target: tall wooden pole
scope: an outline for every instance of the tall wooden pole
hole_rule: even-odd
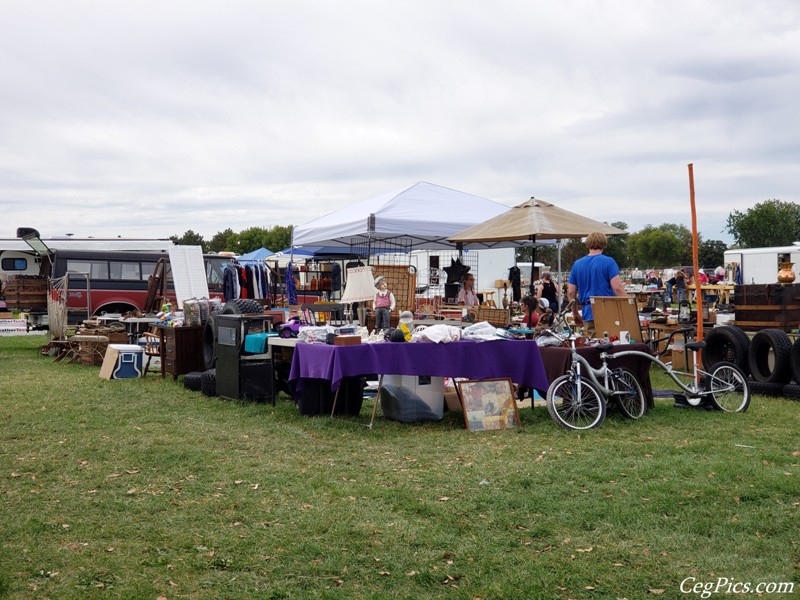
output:
[[[695,194],[693,170],[693,164],[689,162],[688,167],[690,191],[690,195],[692,226],[692,256],[694,275],[695,294],[697,309],[697,339],[700,340],[704,339],[702,310],[703,302],[703,295],[700,282],[699,273],[699,260],[698,256],[699,252],[698,243],[697,222],[695,198]],[[697,356],[699,361],[702,351],[698,351]]]

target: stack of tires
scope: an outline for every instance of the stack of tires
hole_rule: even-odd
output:
[[[722,326],[711,329],[705,337],[706,346],[702,354],[703,365],[706,372],[715,364],[722,361],[732,362],[751,378],[750,385],[752,393],[800,398],[800,337],[793,344],[786,332],[780,329],[764,329],[759,331],[751,338],[742,330],[735,326]]]

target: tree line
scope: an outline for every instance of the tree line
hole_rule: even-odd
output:
[[[291,245],[293,227],[291,225],[285,226],[277,225],[269,228],[261,227],[251,227],[237,233],[229,228],[217,233],[209,240],[205,240],[203,236],[191,230],[186,231],[182,236],[174,235],[169,238],[177,245],[198,245],[202,247],[204,253],[232,252],[238,255],[245,254],[263,247],[275,252],[285,249]]]
[[[665,223],[657,226],[648,225],[642,229],[624,236],[611,236],[605,253],[615,259],[621,268],[664,268],[692,264],[692,236],[687,226]],[[726,231],[735,239],[732,248],[746,248],[790,245],[795,241],[800,241],[800,204],[772,199],[757,204],[744,212],[733,210],[726,221]],[[205,253],[228,251],[240,255],[264,247],[276,252],[291,245],[292,225],[271,227],[251,227],[237,233],[229,228],[217,233],[209,240],[189,229],[182,235],[169,236],[176,245],[200,245]],[[724,264],[724,252],[730,247],[722,240],[704,240],[700,235],[698,250],[700,267],[713,268]],[[562,270],[569,270],[573,262],[587,253],[580,239],[566,241],[561,248]],[[536,260],[557,267],[557,249],[554,245],[536,248]],[[517,251],[517,261],[531,261],[532,248],[522,248]],[[612,226],[627,232],[629,226],[623,222],[613,222]]]
[[[735,239],[731,247],[721,240],[704,239],[698,235],[698,260],[700,268],[713,268],[724,264],[724,251],[730,248],[747,248],[791,245],[794,241],[800,241],[800,204],[771,199],[757,204],[743,213],[736,210],[730,213],[726,222],[726,231]],[[692,264],[692,233],[686,226],[665,223],[657,226],[648,225],[642,229],[624,236],[611,236],[605,253],[615,259],[621,268],[652,268],[659,269]],[[569,270],[574,262],[586,254],[586,249],[580,239],[565,241],[561,249],[561,266],[564,271]],[[555,245],[536,248],[536,260],[556,268],[558,259],[558,249]],[[532,250],[527,248],[517,251],[517,260],[531,261]],[[623,222],[609,223],[620,230],[628,231],[628,225]]]

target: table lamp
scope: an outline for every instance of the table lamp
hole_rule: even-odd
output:
[[[347,269],[347,277],[343,294],[340,300],[341,304],[349,304],[374,300],[377,291],[374,284],[372,269],[369,265],[364,267],[355,267]],[[349,321],[352,322],[352,310],[349,308]],[[359,324],[364,325],[363,320],[359,319]]]

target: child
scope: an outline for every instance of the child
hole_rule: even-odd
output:
[[[395,309],[396,302],[393,294],[388,289],[388,285],[385,279],[381,278],[378,283],[378,291],[373,302],[373,308],[376,315],[375,330],[379,331],[390,328],[390,312]]]

